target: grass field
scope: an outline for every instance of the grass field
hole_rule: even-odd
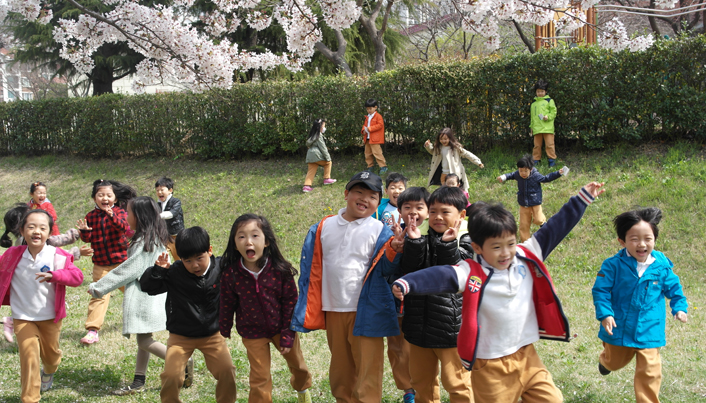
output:
[[[685,325],[670,319],[667,325],[667,346],[661,349],[663,367],[662,402],[706,402],[706,349],[704,315],[706,308],[706,261],[703,243],[706,238],[706,177],[705,152],[700,145],[680,144],[670,145],[622,146],[598,152],[564,152],[558,164],[571,167],[569,176],[544,185],[544,213],[549,217],[585,183],[595,180],[606,182],[607,191],[589,208],[581,222],[547,260],[575,336],[571,343],[537,342],[538,351],[568,402],[634,402],[632,383],[634,363],[604,378],[597,373],[597,360],[600,349],[590,290],[600,263],[620,249],[610,223],[614,215],[637,206],[658,206],[664,214],[656,249],[663,251],[674,262],[689,302],[689,322]],[[48,184],[48,196],[58,212],[60,229],[65,232],[92,208],[91,183],[96,179],[114,179],[134,185],[139,195],[154,195],[154,180],[164,175],[176,179],[175,196],[182,200],[187,226],[201,225],[210,232],[215,253],[222,254],[233,219],[248,211],[266,216],[274,225],[283,254],[298,267],[301,244],[310,225],[344,206],[343,191],[347,179],[364,167],[362,155],[334,155],[333,176],[340,182],[323,188],[320,173],[310,194],[300,192],[306,169],[303,157],[280,157],[267,160],[209,161],[159,159],[119,160],[88,160],[76,157],[0,158],[0,210],[2,214],[15,203],[28,200],[29,183],[40,180]],[[86,288],[90,280],[91,260],[83,258],[77,264],[85,273],[84,286],[67,290],[68,317],[64,320],[61,345],[64,355],[52,388],[42,396],[50,402],[159,402],[159,376],[164,362],[153,357],[147,375],[148,392],[128,397],[111,396],[110,392],[133,380],[136,346],[135,341],[121,336],[121,292],[114,293],[100,343],[87,348],[80,345],[88,300]],[[516,213],[515,182],[499,184],[494,177],[513,170],[521,152],[498,150],[479,154],[486,167],[483,171],[466,161],[472,200],[500,201]],[[314,378],[313,397],[318,402],[332,402],[328,383],[329,355],[324,331],[302,335],[304,354]],[[1,341],[0,346],[0,402],[19,402],[19,361],[16,345]],[[387,155],[391,171],[401,172],[410,178],[410,186],[425,186],[430,158],[428,153],[409,155]],[[184,402],[213,402],[215,384],[197,351],[195,384],[181,393]],[[296,402],[285,363],[273,350],[273,373],[276,402]],[[239,403],[248,401],[248,361],[238,336],[229,341],[237,372]],[[387,370],[384,385],[384,402],[400,402],[401,396]],[[167,331],[156,334],[156,338],[166,343]],[[550,171],[544,164],[539,170],[545,174]],[[10,308],[2,307],[2,315],[7,315]]]

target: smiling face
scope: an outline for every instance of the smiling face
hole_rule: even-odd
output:
[[[235,242],[236,248],[242,257],[245,267],[249,270],[255,272],[259,272],[262,267],[258,267],[257,263],[263,256],[265,248],[269,246],[269,242],[265,239],[265,235],[258,224],[254,219],[241,224],[238,228],[235,235]]]
[[[43,203],[46,199],[47,191],[46,187],[42,186],[37,186],[34,191],[34,192],[30,194],[34,202],[34,203],[39,204],[38,205]]]
[[[34,256],[42,250],[48,238],[51,231],[48,214],[40,213],[32,213],[28,215],[22,228],[22,235],[27,243],[29,252]]]
[[[444,146],[448,146],[449,144],[449,140],[448,136],[444,134],[445,135],[441,135],[439,139],[440,143]]]
[[[428,218],[429,212],[428,208],[426,204],[422,199],[418,201],[407,201],[400,207],[398,209],[402,218],[406,225],[410,225],[412,223],[417,226],[421,225],[424,220]],[[411,217],[412,222],[408,222],[408,216],[412,216]]]
[[[405,183],[401,181],[399,182],[394,182],[389,185],[386,190],[387,196],[388,194],[390,204],[397,207],[397,201],[399,196],[406,188]]]
[[[212,248],[210,245],[208,251],[186,258],[182,258],[182,262],[187,270],[191,273],[197,276],[201,276],[208,269],[210,262],[210,258],[212,255]]]
[[[506,232],[499,236],[487,238],[481,246],[474,242],[471,243],[475,253],[481,255],[485,261],[493,267],[499,270],[504,270],[508,269],[514,258],[516,251],[516,235],[509,232]]]
[[[99,187],[94,198],[95,203],[101,210],[106,210],[114,205],[116,201],[116,197],[113,191],[112,186]]]
[[[371,216],[375,212],[379,205],[380,201],[380,194],[362,185],[355,185],[349,190],[345,190],[345,199],[347,202],[347,208],[342,217],[348,221],[354,221],[361,218],[366,218]]]
[[[155,189],[159,201],[162,202],[166,201],[168,196],[172,194],[174,189],[170,189],[165,186],[157,186]]]
[[[625,240],[619,239],[619,243],[627,250],[629,254],[639,262],[644,263],[653,250],[656,241],[651,225],[645,221],[640,221],[628,230],[625,236]]]
[[[531,172],[531,170],[532,169],[524,167],[526,168],[518,168],[518,170],[520,175],[523,179],[527,179],[529,176]]]
[[[456,207],[450,204],[435,203],[429,206],[429,225],[435,232],[443,234],[448,228],[455,226],[457,221],[465,218],[466,211],[464,210],[459,211]]]
[[[536,92],[536,96],[539,97],[544,97],[546,94],[546,90],[542,89],[537,89]]]

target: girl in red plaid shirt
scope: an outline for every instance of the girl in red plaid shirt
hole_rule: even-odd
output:
[[[114,268],[127,259],[127,251],[128,245],[126,233],[130,229],[125,208],[128,201],[136,196],[135,190],[116,181],[99,179],[93,183],[92,198],[95,204],[95,208],[87,214],[85,220],[78,220],[77,226],[81,233],[81,239],[85,242],[90,242],[94,253],[92,260],[94,264],[92,276],[93,283],[98,281]],[[92,344],[99,341],[98,333],[103,323],[110,299],[110,293],[100,298],[93,298],[89,301],[87,320],[84,326],[88,332],[80,341],[84,344]]]

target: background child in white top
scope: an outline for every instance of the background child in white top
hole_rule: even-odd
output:
[[[430,171],[427,186],[436,185],[442,186],[445,182],[446,176],[450,173],[454,173],[459,176],[463,190],[467,192],[469,187],[465,170],[460,157],[466,158],[481,168],[485,168],[479,158],[465,149],[455,137],[451,128],[445,128],[440,131],[434,144],[427,140],[424,145],[425,148],[432,156]]]

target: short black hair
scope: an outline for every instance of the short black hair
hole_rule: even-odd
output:
[[[386,184],[385,189],[389,188],[390,185],[394,183],[401,182],[406,186],[409,179],[407,178],[403,175],[399,173],[395,172],[392,172],[387,175],[386,180]]]
[[[430,194],[426,188],[422,187],[410,187],[403,191],[398,197],[397,202],[398,208],[401,208],[405,203],[412,202],[423,201],[428,207],[429,203]]]
[[[365,107],[378,107],[378,101],[373,98],[368,98],[365,103]]]
[[[451,205],[460,211],[464,211],[468,203],[468,200],[462,190],[457,187],[451,187],[443,186],[438,188],[430,195],[428,203],[429,206],[438,203]]]
[[[347,189],[349,192],[358,187],[368,190],[373,190],[364,183],[356,183],[349,188],[351,189]],[[379,197],[378,202],[379,204],[381,201],[383,196],[382,192],[375,192],[377,193]]]
[[[460,178],[457,174],[453,173],[449,173],[446,177],[444,182],[449,181],[447,180],[455,178],[457,183],[462,186],[462,182]],[[442,184],[445,185],[445,184],[446,183]]]
[[[549,83],[545,80],[540,78],[535,84],[534,86],[534,90],[541,89],[547,91],[548,91]]]
[[[167,177],[163,177],[158,180],[157,180],[155,184],[155,188],[161,187],[163,186],[170,190],[173,190],[174,186],[174,181],[171,179]]]
[[[194,226],[180,231],[175,240],[175,245],[177,253],[181,259],[187,259],[208,252],[210,247],[210,237],[206,230],[199,226]]]
[[[662,218],[662,213],[659,208],[651,207],[653,208],[648,208],[629,211],[616,216],[613,220],[615,230],[619,239],[625,241],[626,234],[630,229],[641,221],[647,222],[652,228],[653,233],[656,241],[659,233],[658,225]]]
[[[517,225],[514,217],[511,212],[504,208],[503,204],[491,204],[476,202],[471,208],[468,224],[468,233],[474,243],[482,247],[484,243],[488,238],[499,237],[506,233],[517,234]]]
[[[516,164],[518,168],[527,168],[531,170],[534,166],[534,162],[531,155],[524,155],[518,160]]]

